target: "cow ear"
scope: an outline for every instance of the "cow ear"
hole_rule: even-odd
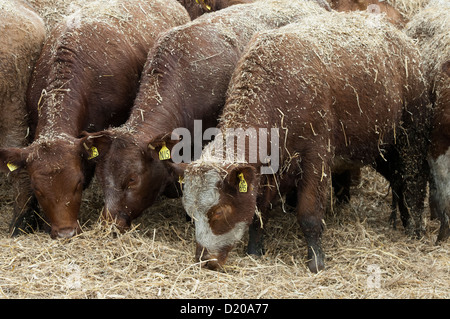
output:
[[[0,171],[7,173],[11,172],[18,171],[26,167],[26,160],[28,153],[26,149],[14,148],[6,148],[4,149],[0,149]]]
[[[111,134],[106,131],[102,131],[94,133],[83,132],[79,141],[82,157],[88,160],[93,160],[97,161],[103,157],[108,151],[111,145],[112,139]]]
[[[172,162],[172,158],[171,154],[172,152],[172,148],[180,141],[177,139],[173,140],[171,134],[162,134],[150,140],[147,145],[149,151],[156,155],[159,160],[167,162]]]
[[[239,165],[232,168],[228,173],[224,180],[224,187],[228,188],[229,190],[233,190],[238,193],[246,194],[244,193],[250,193],[256,185],[256,181],[257,177],[256,170],[253,166],[249,165]]]

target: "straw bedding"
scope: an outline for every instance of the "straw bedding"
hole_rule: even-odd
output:
[[[113,229],[99,225],[98,218],[102,203],[101,193],[96,183],[84,193],[80,221],[84,233],[70,240],[51,240],[49,235],[41,232],[12,238],[8,238],[8,226],[12,213],[11,189],[2,176],[0,181],[0,298],[378,298],[450,298],[450,241],[434,246],[439,224],[426,218],[426,236],[420,240],[413,240],[406,236],[402,228],[395,230],[389,226],[390,202],[391,194],[386,181],[367,167],[363,172],[361,183],[352,189],[351,202],[327,215],[323,242],[327,256],[325,271],[315,275],[306,268],[304,254],[306,247],[294,214],[275,207],[275,216],[267,227],[266,255],[260,258],[245,255],[245,242],[238,245],[230,256],[223,272],[204,270],[194,261],[194,226],[186,221],[180,199],[162,199],[140,218],[130,232],[120,235]]]
[[[426,237],[416,241],[407,237],[402,229],[394,230],[388,224],[390,199],[389,188],[382,178],[365,168],[361,184],[354,188],[351,203],[327,216],[323,241],[326,248],[328,268],[315,276],[306,268],[304,254],[306,247],[294,214],[284,213],[277,206],[274,219],[268,224],[265,257],[257,258],[245,255],[245,243],[238,245],[230,256],[223,272],[204,270],[194,261],[194,228],[190,221],[186,223],[180,199],[161,200],[138,220],[130,232],[119,236],[113,229],[100,226],[97,221],[102,202],[98,188],[94,187],[84,194],[81,221],[84,233],[71,240],[51,240],[47,233],[39,233],[10,238],[6,234],[11,211],[7,186],[1,186],[0,261],[0,296],[6,298],[450,298],[450,243],[434,246],[438,228],[438,222],[426,220]],[[379,282],[373,280],[372,268],[379,272]]]

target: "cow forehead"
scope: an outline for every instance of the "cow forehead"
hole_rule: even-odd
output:
[[[221,179],[221,177],[218,171],[213,169],[201,172],[186,172],[184,179],[183,204],[188,214],[195,219],[199,215],[203,215],[205,216],[211,207],[218,204],[220,196],[219,190],[217,186]]]

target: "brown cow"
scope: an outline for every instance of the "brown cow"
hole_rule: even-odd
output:
[[[395,25],[401,28],[405,26],[408,21],[399,11],[384,0],[330,0],[331,5],[332,9],[339,11],[366,11],[372,13],[385,13],[389,21]]]
[[[57,25],[46,42],[36,66],[28,91],[28,104],[31,120],[30,134],[35,137],[33,143],[25,148],[0,149],[0,168],[8,171],[7,164],[14,165],[14,170],[25,169],[31,178],[31,184],[38,201],[51,225],[51,237],[71,237],[80,230],[77,220],[83,187],[87,186],[93,173],[93,163],[89,159],[95,156],[94,149],[86,149],[79,138],[82,131],[97,131],[124,123],[127,119],[137,91],[139,80],[148,51],[153,45],[160,32],[189,21],[189,17],[186,11],[178,2],[163,0],[145,2],[136,0],[110,1],[103,0],[89,3]]]
[[[294,187],[298,189],[297,217],[308,246],[308,266],[311,271],[316,272],[324,268],[324,253],[321,245],[327,194],[330,188],[330,176],[333,171],[366,165],[371,165],[389,177],[396,186],[411,214],[409,229],[419,236],[423,232],[422,215],[426,184],[426,152],[428,145],[428,119],[430,110],[420,66],[420,55],[412,40],[400,31],[373,15],[328,13],[280,29],[261,33],[254,37],[234,72],[219,127],[223,134],[204,148],[201,159],[188,165],[184,175],[183,203],[186,210],[194,219],[197,245],[196,256],[208,269],[215,269],[223,265],[229,252],[251,224],[249,236],[261,236],[261,227],[267,224],[267,211],[272,201]],[[235,152],[233,139],[227,131],[238,128],[258,133],[259,157],[250,148],[256,143],[238,144],[237,160],[231,157]],[[267,141],[260,129],[278,129]],[[261,151],[265,145],[271,152]],[[222,150],[227,145],[225,158]]]
[[[445,240],[450,236],[449,220],[450,212],[450,89],[450,22],[448,15],[450,4],[439,1],[431,1],[429,6],[416,15],[408,25],[406,31],[408,35],[417,40],[424,58],[425,74],[429,82],[431,99],[434,105],[434,115],[429,162],[431,172],[430,181],[430,207],[433,217],[437,217],[441,223],[437,242]]]
[[[178,0],[187,10],[192,20],[193,20],[206,13],[217,11],[228,7],[234,5],[254,2],[256,0]]]
[[[174,192],[174,183],[178,180],[178,176],[173,176],[158,155],[162,145],[161,137],[166,136],[169,142],[172,130],[182,127],[194,134],[194,119],[201,120],[204,128],[216,126],[219,113],[225,102],[226,91],[234,68],[247,43],[255,32],[275,28],[293,21],[298,21],[308,15],[326,12],[319,5],[299,0],[267,0],[256,3],[234,6],[199,18],[186,25],[171,30],[163,35],[149,55],[133,110],[127,123],[122,127],[93,134],[86,137],[86,143],[89,147],[94,146],[99,150],[98,165],[95,173],[102,185],[105,198],[105,207],[102,215],[108,220],[113,220],[120,229],[124,230],[131,226],[131,221],[139,216],[164,190]],[[201,152],[200,144],[197,159]]]
[[[0,30],[6,30],[0,39],[0,147],[23,147],[28,144],[27,135],[26,92],[34,65],[40,54],[45,37],[45,26],[41,18],[28,6],[21,1],[10,0],[0,3]],[[33,211],[33,206],[29,200],[29,178],[25,173],[14,172],[9,174],[13,186],[14,212],[15,217],[12,224],[21,216],[31,215],[30,211]],[[25,228],[29,221],[25,221],[20,227]]]

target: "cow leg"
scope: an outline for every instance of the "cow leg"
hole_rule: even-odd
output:
[[[334,173],[332,176],[332,184],[336,198],[338,204],[348,203],[350,199],[350,188],[352,181],[352,177],[351,172],[350,170],[346,170],[341,173]]]
[[[264,255],[265,251],[264,246],[264,232],[263,225],[261,225],[261,221],[259,217],[255,215],[252,222],[249,227],[249,239],[247,249],[247,253],[251,255],[261,256]]]
[[[407,233],[417,238],[422,237],[424,230],[423,217],[424,203],[426,195],[426,189],[428,181],[429,168],[426,159],[426,152],[420,152],[420,147],[414,155],[414,147],[411,147],[402,153],[402,166],[398,169],[403,173],[401,174],[402,180],[402,194],[400,195],[399,206],[402,219]],[[408,215],[412,217],[408,220],[404,220]]]
[[[307,249],[308,267],[312,272],[316,273],[324,269],[324,263],[325,255],[322,249],[321,240],[324,224],[323,220],[326,208],[326,200],[328,177],[322,174],[322,176],[314,167],[311,171],[303,170],[303,178],[300,186],[298,190],[298,196],[297,217],[302,231],[305,237],[307,245]],[[305,163],[322,163],[322,160],[309,162],[305,160]],[[327,170],[321,171],[326,172]]]

